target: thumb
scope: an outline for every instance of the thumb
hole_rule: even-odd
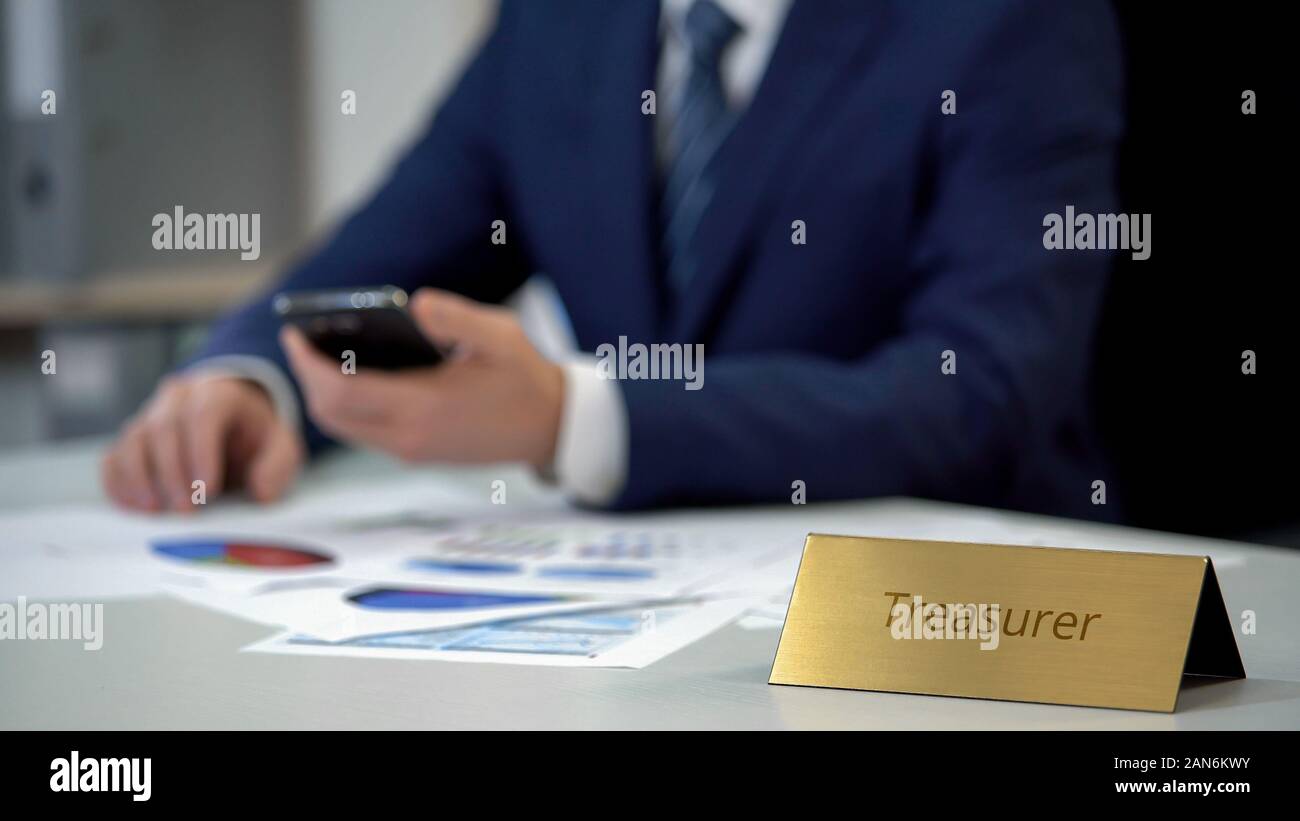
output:
[[[426,288],[418,290],[409,304],[412,315],[422,332],[436,344],[447,347],[463,345],[476,352],[489,351],[503,347],[508,343],[512,330],[518,327],[510,312],[502,308],[477,302],[458,295],[435,289]]]
[[[282,496],[292,484],[303,461],[303,447],[297,432],[286,425],[281,424],[273,427],[248,469],[247,486],[254,499],[263,503],[274,501]]]

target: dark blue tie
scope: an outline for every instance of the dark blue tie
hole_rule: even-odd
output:
[[[713,0],[695,0],[685,17],[684,28],[690,52],[689,71],[668,144],[671,159],[661,202],[662,248],[670,282],[679,293],[694,275],[697,262],[692,240],[713,195],[716,182],[711,173],[710,161],[732,126],[734,117],[728,110],[719,68],[721,55],[740,28]]]

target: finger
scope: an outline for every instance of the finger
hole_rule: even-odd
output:
[[[101,485],[112,502],[120,506],[128,506],[122,493],[121,479],[114,460],[114,450],[110,447],[102,456],[100,462],[100,473]]]
[[[118,454],[119,445],[112,448],[105,453],[101,461],[101,483],[113,504],[128,509],[146,509],[143,500],[137,500],[132,493],[121,466],[121,458]]]
[[[508,310],[474,301],[446,291],[425,288],[416,292],[410,304],[411,313],[422,332],[437,344],[447,346],[467,346],[476,353],[491,352],[508,346],[519,331],[518,323]]]
[[[318,423],[339,418],[369,419],[381,422],[390,418],[394,410],[412,398],[405,384],[406,377],[374,371],[344,373],[340,364],[320,354],[297,328],[287,327],[280,333],[281,344],[302,390],[312,416]]]
[[[193,471],[193,478],[202,482],[207,497],[214,498],[223,491],[226,466],[225,457],[226,442],[234,420],[232,409],[225,403],[213,398],[212,394],[201,390],[194,392],[193,406],[187,414],[188,422],[183,428],[182,433],[185,460]]]
[[[154,488],[154,484],[150,474],[147,453],[147,439],[143,427],[137,424],[128,429],[110,455],[108,471],[112,488],[117,498],[121,499],[128,507],[148,511],[158,510],[161,506]]]
[[[280,426],[267,440],[263,447],[254,458],[248,473],[247,486],[254,499],[263,503],[274,501],[282,496],[292,483],[302,462],[302,446],[295,431]]]
[[[297,328],[292,326],[286,326],[281,329],[279,336],[280,343],[288,358],[290,366],[301,379],[321,376],[334,373],[338,368],[306,339],[305,335]]]
[[[147,456],[158,491],[161,504],[177,511],[190,509],[189,497],[190,486],[179,425],[171,421],[162,421],[149,424]]]

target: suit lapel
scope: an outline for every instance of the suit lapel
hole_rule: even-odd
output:
[[[739,269],[737,258],[753,229],[755,219],[765,205],[764,194],[789,153],[798,149],[802,138],[814,132],[809,121],[826,105],[828,96],[856,56],[878,44],[887,23],[883,4],[850,3],[844,0],[793,3],[759,88],[715,159],[718,164],[718,194],[703,217],[693,241],[700,256],[699,269],[680,297],[669,327],[669,339],[697,341],[707,321],[725,295]]]
[[[663,305],[657,276],[655,167],[653,117],[641,113],[643,90],[654,89],[659,49],[659,1],[645,0],[638,2],[597,3],[590,7],[605,12],[584,18],[594,25],[586,35],[595,46],[582,55],[590,92],[585,102],[585,156],[577,164],[586,170],[587,179],[574,181],[590,208],[588,246],[595,274],[609,283],[617,282],[618,305],[607,305],[609,326],[601,328],[597,335],[605,336],[616,331],[633,339],[648,340],[658,335]]]

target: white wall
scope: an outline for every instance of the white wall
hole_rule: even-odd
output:
[[[342,216],[379,182],[399,152],[426,122],[434,105],[448,90],[496,14],[496,0],[302,0],[304,79],[307,96],[303,111],[305,147],[306,225],[314,236]],[[340,112],[342,90],[351,89],[357,93],[357,114],[347,117]]]

